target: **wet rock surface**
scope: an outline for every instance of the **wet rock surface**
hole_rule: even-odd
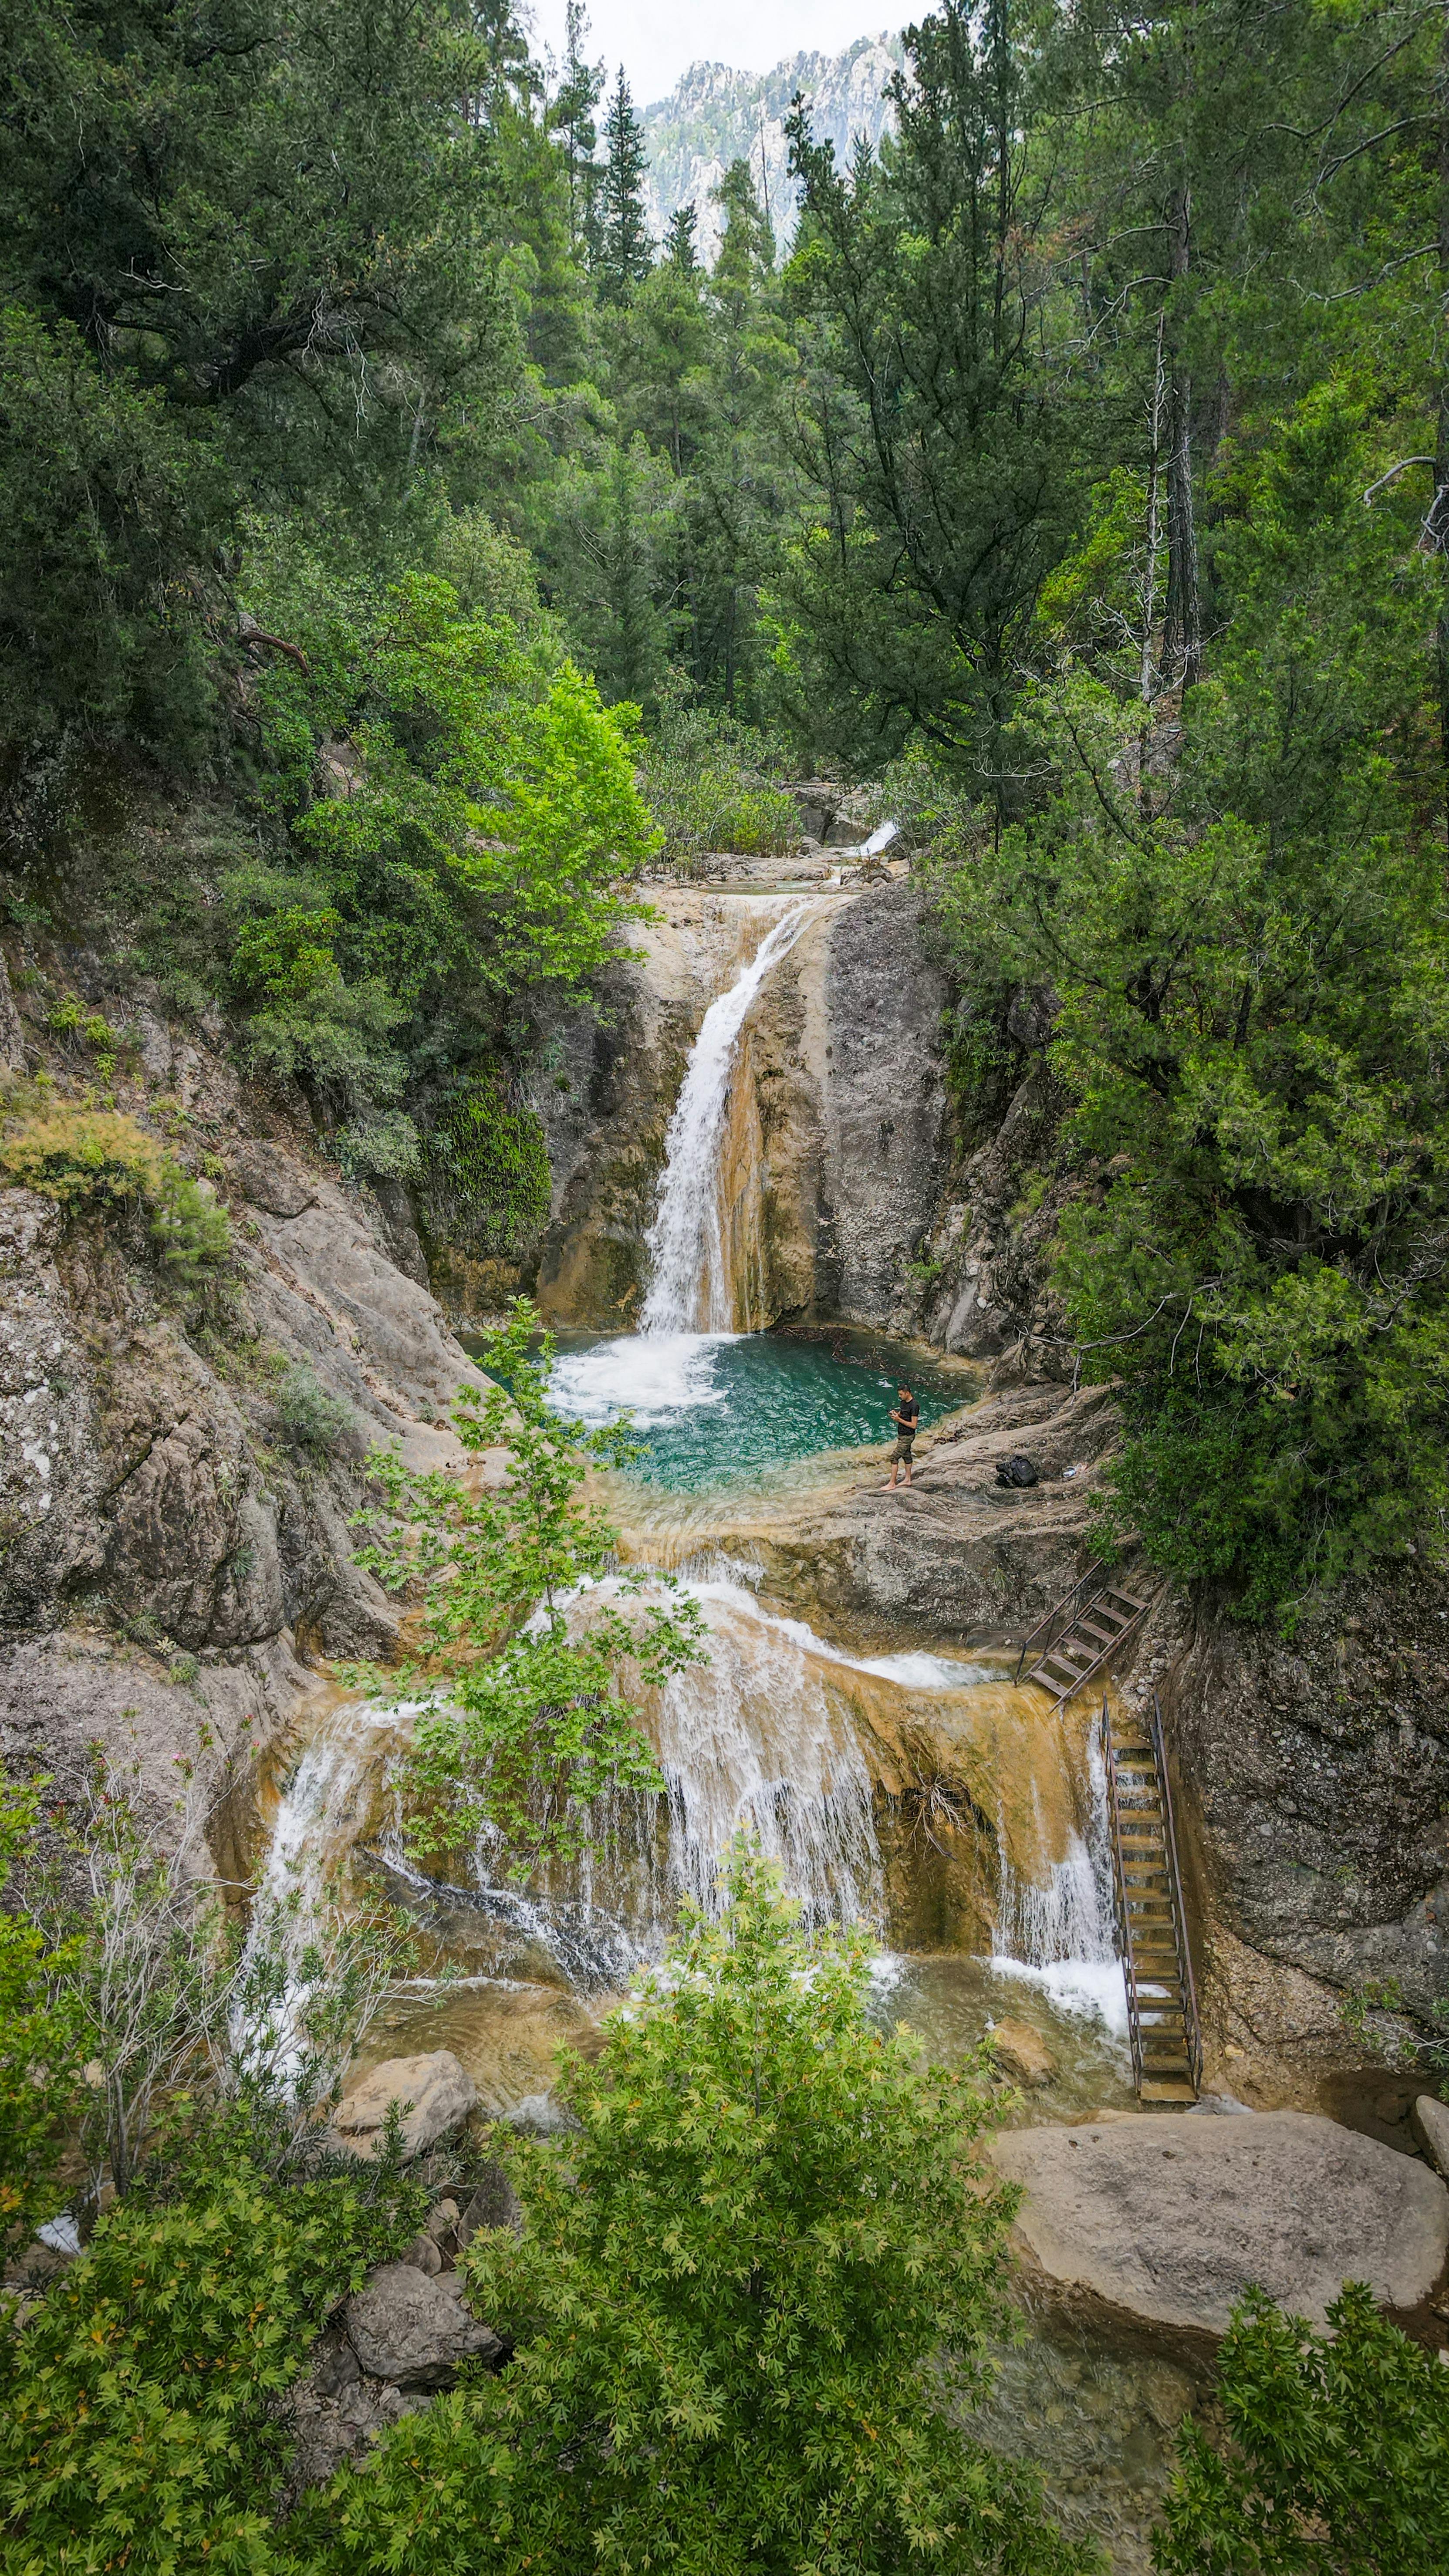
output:
[[[1090,1503],[1116,1435],[1118,1419],[1109,1389],[1043,1386],[1003,1390],[918,1441],[912,1486],[883,1494],[879,1471],[798,1514],[793,1532],[760,1527],[757,1544],[803,1598],[813,1594],[824,1609],[908,1621],[936,1638],[995,1628],[1019,1637],[1068,1592],[1089,1560],[1087,1548],[1098,1524]],[[1027,1491],[998,1483],[997,1467],[1019,1452],[1028,1432],[1040,1482]]]
[[[644,1237],[653,1219],[667,1127],[694,1037],[713,997],[728,985],[787,904],[771,897],[744,900],[677,885],[657,890],[660,919],[637,929],[638,962],[618,966],[600,980],[600,1007],[564,1013],[546,1037],[528,1090],[544,1127],[552,1175],[552,1212],[538,1252],[535,1293],[544,1314],[561,1323],[630,1329],[636,1318],[649,1268]],[[499,1287],[480,1280],[479,1288],[497,1305]]]
[[[991,2036],[996,2055],[1004,2073],[1014,2085],[1030,2091],[1050,2085],[1057,2072],[1056,2061],[1040,2034],[1027,2023],[1010,2018],[996,2020]]]
[[[608,985],[608,1020],[577,1014],[554,1033],[552,1081],[535,1080],[531,1095],[545,1126],[554,1176],[554,1213],[540,1253],[537,1296],[559,1322],[627,1326],[635,1319],[648,1267],[643,1237],[653,1219],[665,1134],[691,1044],[706,1010],[793,902],[812,906],[800,936],[763,985],[742,1028],[724,1141],[722,1186],[741,1245],[736,1322],[756,1329],[786,1315],[826,1314],[877,1325],[908,1324],[920,1300],[906,1267],[938,1207],[948,1159],[942,1020],[947,986],[923,939],[921,898],[904,882],[826,894],[803,880],[797,889],[750,894],[660,889],[661,923],[641,933],[642,962],[619,969]]]
[[[452,2051],[438,2050],[430,2053],[382,2061],[345,2095],[333,2119],[336,2142],[360,2157],[372,2158],[382,2149],[390,2109],[396,2103],[403,2115],[401,2132],[405,2154],[415,2157],[469,2117],[479,2104],[478,2090]]]
[[[1203,2350],[1226,2331],[1234,2302],[1253,2284],[1321,2328],[1346,2278],[1367,2281],[1380,2304],[1402,2312],[1414,2308],[1438,2284],[1449,2248],[1449,2190],[1424,2164],[1325,2119],[1286,2111],[1227,2118],[1154,2117],[1069,2129],[1038,2128],[999,2135],[990,2150],[1000,2173],[1025,2187],[1014,2231],[1030,2280],[1048,2290],[1068,2313],[1121,2320],[1160,2338],[1166,2349]]]

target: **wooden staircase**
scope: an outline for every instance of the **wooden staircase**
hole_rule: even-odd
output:
[[[1116,1729],[1105,1697],[1100,1718],[1112,1847],[1118,1943],[1123,1965],[1135,2086],[1140,2100],[1147,2105],[1190,2105],[1199,2097],[1202,2051],[1195,1985],[1186,1928],[1168,1774],[1160,1713],[1155,1694],[1151,1719],[1119,1716]]]
[[[1016,1676],[1019,1682],[1027,1665],[1026,1678],[1050,1692],[1059,1707],[1096,1674],[1144,1615],[1147,1604],[1121,1588],[1103,1568],[1087,1574],[1029,1635],[1021,1649]]]

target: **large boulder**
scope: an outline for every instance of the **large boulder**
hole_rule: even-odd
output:
[[[1430,2160],[1442,2176],[1449,2178],[1449,2106],[1431,2096],[1418,2097],[1413,2107],[1411,2123],[1417,2138]]]
[[[1283,2112],[1230,2118],[1159,2115],[1068,2129],[1038,2128],[999,2135],[991,2151],[1001,2175],[1025,2187],[1015,2227],[1028,2282],[1082,2318],[1130,2324],[1161,2344],[1194,2353],[1209,2352],[1228,2327],[1232,2306],[1252,2283],[1319,2327],[1346,2279],[1367,2282],[1381,2306],[1412,2309],[1436,2286],[1449,2248],[1449,2190],[1419,2161],[1317,2115]]]
[[[1012,2083],[1026,2090],[1038,2089],[1051,2083],[1059,2072],[1057,2062],[1039,2033],[1028,2024],[1014,2018],[1001,2018],[991,2029],[990,2038],[1002,2071]]]
[[[430,2053],[384,2061],[366,2074],[341,2103],[334,2118],[335,2142],[359,2156],[370,2159],[380,2151],[390,2107],[396,2101],[403,2110],[402,2136],[407,2155],[419,2154],[467,2117],[479,2104],[478,2090],[455,2055],[446,2049]]]
[[[477,2358],[492,2362],[502,2357],[504,2345],[488,2326],[472,2316],[464,2304],[462,2285],[456,2275],[433,2277],[406,2261],[381,2266],[345,2305],[346,2335],[364,2373],[405,2389],[436,2390],[452,2384],[461,2361]]]

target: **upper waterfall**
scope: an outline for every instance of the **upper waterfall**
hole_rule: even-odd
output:
[[[700,1332],[731,1332],[735,1323],[733,1291],[719,1204],[719,1158],[737,1042],[749,1007],[775,963],[789,950],[804,924],[810,905],[801,902],[776,923],[732,985],[711,1004],[698,1031],[666,1136],[666,1156],[655,1218],[645,1238],[652,1262],[651,1281],[642,1311],[640,1330],[646,1336]]]

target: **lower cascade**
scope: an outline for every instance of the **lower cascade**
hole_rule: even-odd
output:
[[[261,1885],[273,1901],[299,1894],[298,1923],[367,1856],[436,1927],[443,1949],[492,1976],[561,1983],[582,1997],[620,1991],[639,1961],[659,1957],[684,1897],[708,1909],[717,1902],[720,1865],[736,1832],[754,1836],[809,1920],[863,1921],[886,1946],[915,1950],[922,1878],[929,1877],[967,1956],[1001,1983],[1000,2010],[1010,2010],[1010,1984],[1034,1988],[1054,2011],[1095,2020],[1105,2042],[1122,2031],[1121,1973],[1113,1950],[1102,1767],[1093,1732],[1042,1726],[1035,1696],[1017,1689],[1002,1664],[914,1649],[872,1656],[851,1653],[762,1601],[746,1567],[724,1563],[686,1581],[707,1628],[709,1659],[675,1676],[644,1708],[667,1787],[661,1796],[619,1798],[594,1818],[590,1852],[567,1869],[546,1868],[527,1894],[500,1882],[489,1850],[479,1845],[462,1885],[431,1881],[409,1856],[392,1775],[411,1711],[368,1704],[327,1708],[293,1764],[277,1803]],[[918,1774],[950,1771],[956,1805],[930,1834],[917,1830]]]

